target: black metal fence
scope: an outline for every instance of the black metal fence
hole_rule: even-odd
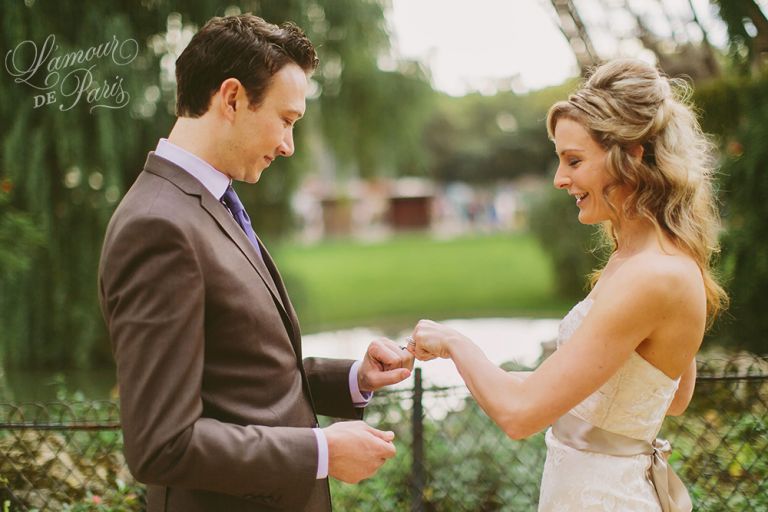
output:
[[[118,404],[110,401],[88,401],[90,402],[0,404],[0,511],[5,512],[30,511],[126,511],[143,509],[143,489],[133,481],[123,458]]]
[[[395,431],[398,455],[382,467],[375,477],[355,486],[331,481],[335,508],[340,511],[535,511],[545,452],[542,434],[522,441],[510,441],[475,404],[464,387],[422,389],[420,377],[415,379],[415,389],[378,393],[365,416],[370,424]],[[132,480],[122,457],[117,405],[111,401],[62,404],[0,404],[0,512],[14,512],[27,510],[125,512],[143,509],[143,488]],[[670,461],[689,488],[697,511],[768,511],[768,358],[744,356],[700,364],[695,399],[684,416],[666,419],[662,434],[674,445]]]

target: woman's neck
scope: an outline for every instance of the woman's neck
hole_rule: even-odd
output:
[[[668,253],[674,248],[674,244],[665,234],[660,232],[654,224],[645,219],[630,220],[625,220],[619,225],[615,225],[615,231],[617,242],[617,248],[614,254],[620,258],[629,257],[647,250],[656,250]]]

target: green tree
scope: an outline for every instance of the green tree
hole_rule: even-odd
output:
[[[765,298],[768,294],[768,217],[765,198],[768,193],[768,174],[766,167],[768,152],[765,141],[768,137],[768,62],[765,58],[768,51],[768,20],[758,4],[752,0],[714,0],[728,28],[731,58],[738,75],[705,84],[698,88],[694,98],[703,111],[705,130],[718,136],[723,152],[720,182],[725,228],[723,239],[722,271],[731,300],[731,307],[718,326],[716,333],[724,342],[765,354],[768,328],[768,319],[764,313]]]
[[[310,134],[337,153],[340,159],[370,173],[384,172],[388,167],[418,170],[424,167],[416,139],[422,103],[428,102],[431,88],[420,70],[383,72],[375,65],[387,47],[387,33],[384,21],[384,0],[342,1],[287,0],[282,2],[244,1],[233,7],[214,0],[124,2],[117,0],[99,2],[14,0],[0,4],[0,40],[6,65],[0,80],[0,182],[13,184],[7,207],[3,207],[1,225],[39,234],[39,245],[14,233],[14,252],[2,252],[27,263],[0,274],[0,342],[6,363],[19,366],[85,366],[112,360],[97,302],[96,277],[100,246],[108,220],[118,201],[142,169],[146,153],[170,130],[173,122],[174,86],[172,64],[193,32],[212,16],[251,11],[277,24],[290,19],[305,28],[318,47],[322,64],[316,79],[321,95],[310,103],[309,122],[300,123],[296,135],[299,147],[296,157],[278,162],[260,185],[241,190],[257,229],[269,241],[290,226],[289,200],[302,170],[313,167],[307,142]],[[117,82],[130,99],[123,108],[92,108],[96,101],[59,94],[55,103],[34,108],[42,92],[31,86],[44,87],[49,70],[42,68],[25,82],[23,71],[32,65],[33,41],[39,52],[50,35],[55,36],[56,54],[61,56],[114,40],[135,41],[136,57],[124,66],[105,58],[95,62],[92,89],[104,83],[114,87]]]
[[[564,97],[576,86],[570,81],[562,85],[522,94],[504,91],[492,96],[485,96],[475,93],[457,99],[443,94],[437,103],[437,108],[428,125],[425,137],[425,145],[431,156],[431,174],[440,181],[463,181],[473,183],[493,183],[525,175],[544,175],[551,169],[554,160],[552,143],[547,140],[544,121],[548,107],[555,101]]]
[[[25,249],[30,267],[0,277],[2,340],[7,363],[18,364],[35,362],[41,365],[64,363],[85,365],[92,357],[109,353],[108,345],[98,346],[97,341],[103,340],[103,330],[95,298],[96,268],[103,229],[116,200],[139,169],[147,143],[158,134],[158,126],[138,117],[133,108],[89,110],[94,104],[51,88],[58,96],[55,104],[34,108],[37,91],[54,72],[44,68],[31,75],[18,73],[28,67],[34,57],[32,42],[41,53],[46,39],[52,34],[58,47],[52,57],[114,40],[146,41],[161,18],[147,9],[128,14],[120,1],[109,1],[93,5],[78,2],[36,3],[31,2],[3,2],[1,42],[6,65],[0,85],[3,100],[0,110],[3,127],[1,152],[2,178],[15,186],[9,206],[26,215],[42,235],[42,245]],[[127,71],[108,58],[100,60],[93,73],[94,84],[122,79],[122,87],[132,98],[141,97],[147,83],[156,83],[157,69],[142,52]],[[67,73],[79,66],[62,69],[59,79],[63,85]],[[85,81],[84,73],[72,75]]]
[[[421,145],[422,130],[432,107],[433,92],[426,72],[419,64],[411,62],[398,63],[392,71],[380,69],[379,59],[387,56],[390,50],[389,36],[385,21],[385,8],[388,2],[368,0],[334,0],[317,7],[310,12],[316,40],[321,52],[321,63],[316,77],[323,91],[318,102],[321,130],[341,167],[349,173],[366,177],[381,175],[423,174],[427,163]]]
[[[756,0],[711,0],[718,7],[720,16],[726,24],[728,29],[730,52],[732,60],[741,70],[748,70],[752,68],[758,69],[765,63],[768,52],[768,19]]]
[[[719,137],[723,151],[722,166],[719,180],[723,202],[722,210],[726,228],[723,237],[722,272],[731,300],[731,306],[718,326],[717,333],[724,341],[736,347],[747,348],[760,353],[765,353],[768,328],[768,319],[764,313],[765,298],[768,294],[768,207],[765,199],[768,195],[768,175],[766,168],[768,149],[765,144],[768,134],[768,74],[755,77],[733,77],[703,85],[696,93],[695,99],[704,111],[704,128]]]

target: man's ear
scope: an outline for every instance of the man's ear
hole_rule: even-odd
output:
[[[217,94],[219,100],[218,104],[221,114],[230,119],[234,118],[234,115],[238,107],[238,97],[243,87],[240,81],[235,78],[228,78],[222,82],[216,96]]]

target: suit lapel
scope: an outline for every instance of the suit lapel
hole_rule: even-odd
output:
[[[263,244],[259,241],[262,253],[264,257],[264,262],[276,285],[283,303],[286,307],[286,312],[287,320],[289,321],[293,331],[291,338],[297,356],[301,361],[302,355],[300,337],[300,329],[297,317],[290,301],[282,279],[273,260]]]
[[[226,207],[209,194],[201,197],[201,206],[211,215],[221,228],[245,256],[264,282],[281,307],[285,310],[286,308],[265,264],[242,229],[226,209]],[[264,250],[263,245],[259,244],[263,252]]]
[[[181,168],[151,152],[148,157],[145,169],[172,182],[187,194],[199,197],[201,206],[208,214],[212,216],[219,226],[244,255],[265,284],[269,290],[275,302],[281,310],[282,314],[289,319],[288,326],[295,330],[294,323],[289,314],[285,303],[266,266],[241,228],[227,210],[225,206],[212,196],[208,190],[195,178]],[[260,245],[264,254],[266,253],[264,246]],[[292,341],[295,336],[291,336]]]

